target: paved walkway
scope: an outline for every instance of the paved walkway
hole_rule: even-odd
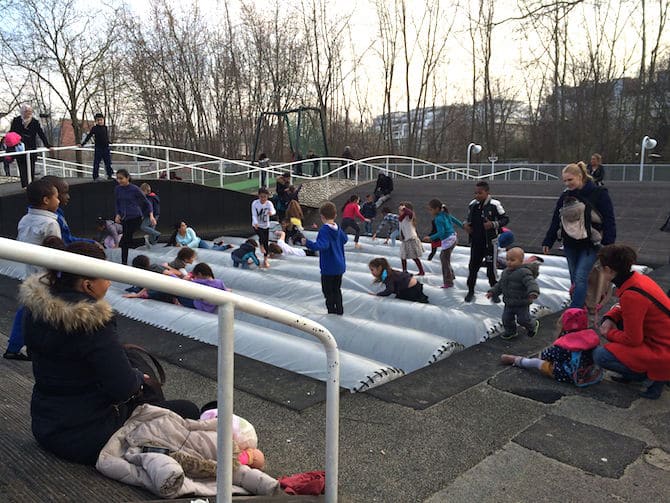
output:
[[[607,381],[582,391],[519,369],[499,366],[496,359],[503,350],[530,354],[553,339],[553,321],[546,317],[538,337],[513,341],[492,340],[368,393],[341,395],[340,499],[349,502],[538,501],[666,501],[670,490],[670,390],[658,401],[638,400],[636,388]],[[140,501],[153,499],[148,493],[103,479],[94,470],[61,462],[40,450],[29,431],[29,397],[32,378],[29,363],[0,360],[1,418],[0,501]],[[240,365],[236,379],[235,411],[255,424],[273,476],[323,468],[325,404],[321,401],[299,410],[291,407],[292,382],[286,379],[273,387],[272,368],[249,370]],[[181,357],[176,353],[166,361],[169,397],[186,396],[201,404],[215,395],[215,380],[202,375],[213,373],[212,362],[195,371],[184,368],[178,361],[195,352],[192,346]],[[0,334],[7,334],[14,306],[6,284],[2,291]],[[126,338],[147,327],[121,318],[120,329]],[[269,399],[254,393],[255,386],[273,397]]]

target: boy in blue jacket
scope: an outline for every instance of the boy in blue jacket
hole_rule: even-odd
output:
[[[304,239],[302,244],[311,250],[319,251],[322,291],[324,295],[328,314],[343,315],[343,305],[341,288],[342,278],[346,268],[344,245],[348,240],[347,236],[335,222],[337,211],[336,207],[333,203],[328,201],[321,206],[319,211],[323,225],[319,231],[315,242]]]

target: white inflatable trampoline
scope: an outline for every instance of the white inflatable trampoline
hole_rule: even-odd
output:
[[[198,262],[208,262],[216,275],[238,294],[255,298],[308,317],[326,326],[337,340],[341,353],[341,385],[352,391],[363,391],[445,358],[464,348],[481,342],[499,333],[503,304],[493,304],[484,297],[488,286],[483,267],[478,278],[476,301],[468,304],[464,302],[469,248],[457,247],[452,255],[452,264],[457,277],[454,288],[443,290],[439,255],[431,262],[425,261],[430,245],[425,245],[424,264],[427,275],[420,279],[431,303],[423,304],[369,295],[380,289],[373,283],[367,264],[374,257],[385,256],[394,268],[400,268],[399,249],[361,237],[362,249],[355,250],[351,239],[346,248],[347,270],[343,280],[344,316],[327,315],[321,290],[318,257],[289,256],[273,259],[269,270],[233,268],[230,251],[198,250]],[[322,380],[326,377],[325,355],[320,344],[301,332],[237,311],[235,327],[235,350],[239,354]],[[122,296],[127,285],[114,283],[107,298],[118,312],[128,317],[210,344],[216,344],[216,315],[152,300],[129,299]],[[538,317],[556,311],[566,305],[570,283],[565,258],[543,255],[545,262],[540,268],[539,284],[542,294],[531,309]],[[155,264],[174,260],[178,250],[160,245],[147,250],[143,247],[131,251],[130,258],[145,253]],[[17,278],[24,276],[24,265],[0,261],[0,273]],[[120,250],[108,250],[109,260],[120,262]],[[235,246],[245,240],[239,238],[224,238]],[[308,237],[314,239],[315,233],[307,232]]]

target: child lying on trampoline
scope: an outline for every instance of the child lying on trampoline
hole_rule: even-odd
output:
[[[374,278],[374,283],[382,283],[386,286],[385,290],[373,295],[382,296],[388,296],[395,292],[397,299],[413,301],[423,303],[429,303],[428,297],[423,292],[423,285],[414,278],[410,273],[394,270],[385,258],[379,257],[369,261],[369,269]]]

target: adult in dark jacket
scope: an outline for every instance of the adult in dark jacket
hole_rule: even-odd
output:
[[[37,274],[30,277],[22,284],[19,295],[20,301],[26,306],[25,323],[25,341],[32,359],[35,383],[31,403],[32,431],[38,443],[47,450],[68,461],[92,465],[96,462],[99,452],[114,432],[120,428],[133,411],[136,397],[140,396],[145,378],[140,370],[132,368],[118,339],[114,314],[111,306],[103,299],[111,282],[98,278],[89,278],[63,272],[49,271],[47,275]],[[171,409],[185,417],[198,419],[199,409],[191,402],[178,400],[169,402],[159,402],[154,404]],[[105,253],[96,245],[77,241],[68,247],[67,251],[105,260]]]
[[[20,134],[26,151],[37,149],[37,136],[39,136],[43,144],[47,148],[52,148],[38,120],[33,118],[33,110],[30,105],[24,104],[20,110],[21,115],[16,117],[12,121],[10,131]],[[16,158],[21,180],[22,187],[26,188],[29,182],[28,177],[27,162],[26,155],[18,155]],[[29,154],[30,158],[31,172],[30,182],[35,179],[35,166],[38,157],[38,153]]]
[[[615,217],[612,202],[606,189],[595,185],[588,174],[583,161],[576,164],[569,164],[562,170],[562,177],[566,188],[557,201],[550,226],[543,241],[543,252],[547,254],[557,239],[560,230],[573,288],[572,299],[569,307],[576,308],[584,308],[588,286],[588,278],[597,257],[597,253],[600,246],[614,243],[616,239],[616,228]],[[570,237],[562,227],[560,213],[566,198],[572,198],[589,203],[598,213],[602,222],[592,226],[603,234],[600,243],[596,243],[588,238],[576,240]]]
[[[390,195],[393,191],[394,187],[392,178],[386,174],[379,172],[375,187],[373,193],[374,193],[376,206],[378,208],[382,206],[389,198],[390,200]]]
[[[604,167],[602,164],[602,156],[598,153],[594,153],[591,157],[590,163],[587,167],[587,170],[596,185],[600,186],[604,184]]]
[[[635,251],[630,247],[623,245],[609,245],[602,248],[598,254],[603,275],[617,287],[616,294],[620,302],[604,316],[600,329],[601,334],[607,339],[608,343],[595,349],[593,354],[594,360],[599,366],[619,373],[621,377],[617,380],[625,382],[651,380],[651,384],[640,396],[654,400],[661,396],[665,383],[670,380],[670,300],[660,286],[649,277],[630,270],[637,258]]]

